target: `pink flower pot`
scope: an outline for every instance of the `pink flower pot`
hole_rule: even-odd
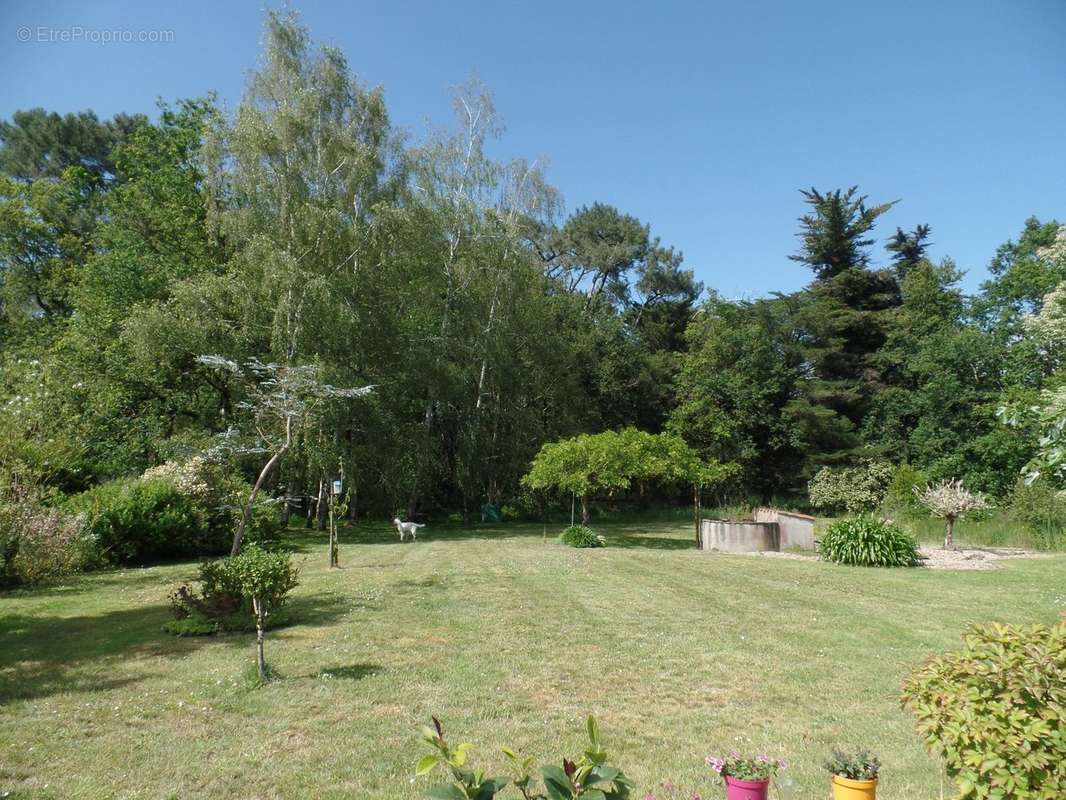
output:
[[[726,792],[726,800],[768,800],[769,779],[754,781],[736,779],[729,776],[725,776]]]

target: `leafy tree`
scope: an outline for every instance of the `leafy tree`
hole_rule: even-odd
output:
[[[795,431],[786,409],[794,396],[801,373],[801,357],[797,345],[788,302],[781,299],[734,303],[712,295],[703,305],[686,331],[687,351],[681,355],[675,406],[669,421],[669,430],[680,435],[706,459],[737,462],[739,485],[766,498],[791,488],[803,454],[796,447]]]
[[[1066,278],[1066,264],[1052,262],[1040,256],[1040,251],[1052,245],[1059,229],[1057,221],[1040,222],[1035,216],[1025,220],[1024,227],[1017,240],[1009,240],[998,248],[988,267],[992,277],[983,283],[975,311],[985,326],[1006,339],[1016,336],[1026,315],[1038,310],[1044,297],[1056,286]]]
[[[298,575],[296,567],[292,566],[290,554],[282,552],[269,552],[254,544],[250,544],[241,553],[232,555],[218,562],[218,572],[221,582],[235,588],[242,597],[251,599],[256,625],[257,672],[260,681],[267,681],[268,675],[264,652],[266,617],[284,602],[288,594],[296,587]]]
[[[544,445],[533,461],[531,468],[522,481],[524,487],[534,490],[553,490],[581,497],[582,524],[587,526],[590,516],[589,500],[596,494],[628,489],[634,481],[657,481],[667,485],[686,484],[694,486],[697,492],[693,500],[698,508],[698,489],[724,480],[734,469],[733,465],[704,461],[678,436],[666,433],[655,435],[632,428],[621,431],[607,431],[593,435],[586,434]]]

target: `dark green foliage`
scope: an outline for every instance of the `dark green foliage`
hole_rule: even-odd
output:
[[[523,476],[542,444],[585,433],[630,428],[681,435],[704,459],[739,464],[730,481],[715,485],[716,502],[782,496],[795,501],[822,467],[849,467],[867,457],[911,464],[933,480],[959,476],[976,489],[1002,498],[1039,445],[1036,425],[1007,431],[995,414],[1001,406],[1032,407],[1061,379],[1063,356],[1029,336],[1023,320],[1066,275],[1066,264],[1042,251],[1054,242],[1058,224],[1029,219],[1019,237],[998,249],[979,297],[966,297],[951,261],[930,262],[930,227],[897,228],[877,258],[878,222],[893,203],[869,204],[857,188],[804,191],[796,260],[813,270],[806,289],[753,302],[728,302],[713,294],[698,307],[703,288],[678,251],[653,236],[651,225],[605,203],[593,203],[560,220],[560,195],[534,166],[493,161],[486,155],[502,126],[487,91],[474,84],[460,88],[456,128],[411,147],[390,124],[383,93],[360,85],[339,50],[318,48],[293,14],[267,13],[263,58],[235,115],[224,115],[209,98],[162,104],[157,118],[21,111],[0,124],[0,427],[7,442],[54,489],[70,495],[190,452],[209,452],[221,432],[255,430],[245,393],[195,360],[208,353],[284,366],[313,361],[334,386],[380,385],[383,395],[325,410],[293,442],[270,477],[295,495],[314,494],[321,480],[343,470],[364,513],[464,510],[514,502]],[[111,557],[139,560],[192,551],[180,540],[175,547],[116,548]],[[251,539],[269,540],[272,524],[257,508]],[[225,510],[208,512],[211,535],[226,525]],[[244,482],[256,477],[252,458],[240,462]]]
[[[577,525],[566,528],[560,535],[558,540],[564,544],[578,548],[594,548],[606,546],[605,538],[595,533],[592,529],[581,525]]]
[[[219,628],[218,624],[202,614],[196,613],[177,619],[171,620],[163,625],[164,632],[180,637],[207,636],[216,633]]]
[[[103,484],[71,499],[70,507],[87,515],[87,530],[95,539],[101,551],[110,560],[117,563],[140,564],[169,559],[224,553],[229,543],[228,532],[210,528],[206,512],[168,480],[125,479]]]
[[[99,180],[111,177],[116,171],[112,153],[115,146],[129,136],[138,126],[147,122],[144,116],[119,114],[112,120],[101,122],[91,110],[63,115],[40,108],[14,112],[11,121],[0,121],[0,172],[25,181],[58,177],[69,167],[81,167]]]
[[[885,506],[893,513],[900,513],[910,516],[927,516],[927,511],[918,500],[915,494],[915,488],[927,486],[931,481],[928,475],[922,471],[904,462],[895,470],[888,485],[885,497]]]
[[[892,567],[912,567],[920,564],[917,542],[900,528],[888,522],[867,516],[841,520],[831,524],[821,536],[820,553],[822,559],[840,564],[856,566]]]
[[[931,231],[930,226],[922,224],[916,227],[913,232],[905,232],[898,226],[896,232],[885,246],[886,250],[892,254],[891,259],[899,277],[904,278],[910,270],[925,259],[927,248],[932,244],[926,241]]]
[[[910,674],[903,688],[903,704],[916,715],[918,730],[930,752],[943,760],[948,776],[955,782],[961,799],[1054,800],[1066,796],[1066,718],[1062,711],[1066,704],[1066,620],[1053,625],[974,625],[965,635],[962,650],[933,659]]]
[[[800,252],[789,257],[810,266],[819,280],[830,279],[849,269],[865,267],[870,259],[867,250],[874,240],[869,235],[877,218],[888,210],[895,203],[887,203],[872,207],[866,207],[866,196],[857,194],[857,186],[844,191],[821,192],[814,188],[800,191],[812,210],[800,218],[802,246]]]

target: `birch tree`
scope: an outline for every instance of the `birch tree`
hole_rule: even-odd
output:
[[[369,394],[375,387],[339,388],[323,382],[319,366],[313,365],[281,366],[277,364],[265,364],[253,358],[242,365],[218,355],[202,355],[197,360],[202,364],[225,373],[238,382],[247,395],[237,406],[247,412],[254,443],[251,448],[243,448],[243,453],[261,453],[266,459],[251,490],[233,539],[231,555],[237,555],[257,497],[267,478],[292,447],[296,437],[310,425],[315,415],[326,402],[339,398],[358,398]]]

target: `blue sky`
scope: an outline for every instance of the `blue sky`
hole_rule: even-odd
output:
[[[309,0],[295,4],[315,37],[341,47],[361,81],[384,87],[394,123],[418,135],[450,118],[448,88],[476,72],[493,91],[508,128],[497,154],[544,159],[570,210],[599,199],[646,220],[664,241],[681,249],[701,280],[728,296],[753,296],[801,287],[811,276],[786,257],[796,249],[796,218],[803,210],[798,188],[859,186],[874,201],[901,199],[876,232],[883,241],[899,225],[932,224],[935,257],[950,255],[969,274],[964,284],[976,288],[998,243],[1017,234],[1028,215],[1066,220],[1066,0],[939,0],[935,2],[625,2],[464,2],[340,2]],[[232,108],[257,57],[263,6],[260,1],[154,3],[99,0],[91,3],[0,0],[0,116],[34,105],[63,112],[91,108],[101,115],[152,110],[157,96],[170,99],[216,91]],[[77,31],[171,31],[169,43],[40,41]]]

